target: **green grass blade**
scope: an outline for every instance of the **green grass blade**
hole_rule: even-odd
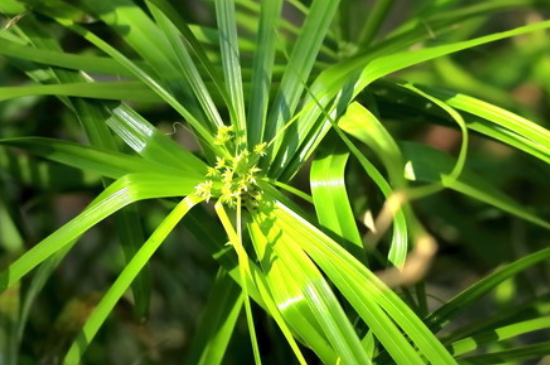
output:
[[[405,22],[393,31],[384,42],[387,44],[399,44],[399,48],[405,48],[404,44],[413,44],[423,39],[427,39],[432,38],[434,34],[439,35],[454,24],[464,22],[484,16],[497,13],[501,11],[520,8],[537,4],[532,0],[502,0],[500,1],[474,3],[459,7],[448,7],[447,4],[431,2],[424,7],[419,7],[416,16]],[[429,24],[431,32],[426,31],[426,24]]]
[[[169,42],[176,59],[178,62],[179,69],[188,81],[192,90],[197,98],[211,125],[219,127],[223,125],[222,119],[198,70],[180,36],[179,32],[166,15],[154,5],[149,6],[156,20]]]
[[[196,57],[214,84],[218,92],[228,106],[230,104],[230,100],[223,82],[222,78],[214,65],[207,55],[204,47],[197,38],[203,28],[190,25],[184,20],[181,14],[166,0],[148,0],[147,2],[155,6],[165,14],[177,28],[185,40],[190,49]],[[213,34],[210,38],[217,41],[220,37],[216,34]]]
[[[105,115],[104,106],[100,103],[88,100],[62,97],[55,95],[63,102],[74,111],[92,145],[110,151],[116,151],[117,147],[113,137],[105,123]],[[122,247],[126,258],[131,257],[143,240],[141,224],[133,207],[126,207],[115,215],[116,225]],[[40,51],[55,52],[61,52],[62,48],[57,38],[51,36],[48,32],[44,32],[39,21],[33,16],[27,14],[22,21],[17,23],[21,37],[25,36],[33,46]],[[29,76],[39,82],[68,83],[89,82],[90,78],[82,74],[61,69],[51,69],[46,68],[40,69],[39,65],[30,64],[22,67]],[[145,268],[132,287],[135,300],[135,311],[138,316],[144,316],[148,313],[150,294],[149,269]],[[40,290],[49,274],[57,264],[56,259],[52,259],[44,266],[50,269],[40,270],[34,278],[29,288],[29,292],[36,292]],[[41,71],[50,76],[50,80],[32,76]],[[32,301],[31,294],[25,298],[25,305],[29,307]],[[104,177],[103,184],[107,185],[111,182]]]
[[[265,210],[252,216],[265,240],[266,246],[259,254],[267,269],[271,266],[270,262],[279,261],[284,268],[295,277],[294,285],[298,285],[301,295],[297,298],[304,297],[318,324],[343,363],[350,364],[371,364],[362,348],[359,340],[330,287],[321,274],[303,251],[297,248],[293,241],[295,237],[288,237],[283,229],[278,226],[274,217],[264,208],[259,208]],[[277,291],[273,287],[272,292]]]
[[[395,188],[401,189],[406,186],[405,180],[403,176],[404,164],[403,157],[399,148],[394,139],[374,114],[359,103],[355,102],[348,106],[346,112],[338,121],[338,127],[371,148],[376,155],[383,163]]]
[[[308,303],[307,297],[303,295],[303,289],[293,273],[279,260],[271,260],[271,250],[265,232],[260,226],[256,216],[253,220],[249,221],[249,230],[255,250],[259,258],[265,280],[271,296],[283,319],[302,342],[314,351],[324,363],[336,363],[338,357],[318,322],[312,309]]]
[[[18,311],[20,303],[21,289],[19,285],[16,285],[0,295],[0,345],[2,349],[0,352],[0,360],[3,364],[10,365],[17,365],[19,356],[17,337],[16,333],[18,320]]]
[[[402,267],[406,258],[408,247],[408,222],[403,209],[399,209],[393,218],[393,234],[390,251],[388,257],[391,263],[397,267]],[[391,186],[385,178],[366,156],[363,154],[343,132],[337,129],[340,137],[344,142],[350,151],[359,162],[367,174],[377,186],[385,198],[389,198],[393,195],[393,190]],[[377,236],[383,232],[376,233]]]
[[[460,114],[454,109],[450,107],[445,103],[438,99],[424,92],[412,85],[408,84],[405,87],[419,94],[440,108],[451,117],[451,119],[457,123],[462,133],[462,139],[459,154],[456,163],[450,173],[444,178],[450,181],[456,181],[459,177],[463,169],[466,162],[469,139],[467,126],[461,114]]]
[[[129,77],[134,75],[111,58],[86,55],[71,54],[63,52],[30,47],[25,45],[18,44],[0,38],[0,55],[36,62],[46,65],[58,67],[66,69],[95,73],[111,75],[116,75]]]
[[[202,206],[198,206],[185,218],[184,223],[190,231],[210,252],[215,260],[227,271],[234,281],[240,285],[241,281],[238,264],[238,259],[234,250],[226,245],[227,239],[223,228],[217,220],[212,219],[213,216],[206,211]],[[262,307],[264,307],[262,298],[256,289],[254,282],[250,281],[248,287],[250,297],[254,300]],[[252,260],[249,264],[252,269],[257,265]]]
[[[232,104],[228,106],[231,112],[231,122],[235,129],[237,137],[237,145],[246,144],[246,116],[243,92],[239,50],[238,47],[238,37],[235,18],[235,4],[233,0],[216,0],[216,15],[218,27],[220,47],[225,83]]]
[[[267,312],[271,315],[285,337],[296,357],[301,365],[308,365],[298,345],[290,328],[283,318],[269,290],[269,284],[265,275],[258,270],[253,270],[253,277],[264,302],[265,303]]]
[[[254,146],[262,142],[266,126],[266,120],[269,103],[269,94],[272,78],[275,54],[277,43],[277,36],[276,29],[278,17],[281,13],[283,2],[282,0],[269,0],[262,2],[259,28],[256,39],[257,50],[254,56],[253,71],[251,83],[252,85],[248,105],[249,108],[247,118],[248,140],[249,146]]]
[[[495,102],[501,105],[515,106],[517,104],[512,95],[505,91],[475,76],[465,68],[457,63],[451,56],[438,58],[433,64],[437,72],[437,76],[441,77],[446,86],[456,90],[460,90],[475,96],[483,97],[485,100]]]
[[[459,314],[468,306],[472,304],[504,281],[533,266],[550,258],[550,249],[547,248],[524,257],[499,269],[472,285],[439,308],[426,318],[426,323],[432,330],[437,331],[449,323],[455,317]]]
[[[122,104],[112,110],[112,117],[107,120],[107,125],[129,146],[140,155],[147,160],[173,168],[177,168],[192,174],[206,174],[206,164],[190,152],[186,150],[157,129],[133,109]]]
[[[109,151],[117,151],[115,140],[105,122],[106,116],[104,104],[94,101],[70,98],[75,112],[89,140],[93,146]],[[115,215],[116,227],[125,258],[129,260],[144,239],[141,223],[134,207],[125,207]],[[132,286],[135,302],[135,311],[137,315],[143,317],[148,314],[151,288],[150,287],[150,273],[147,266]],[[42,30],[39,23],[30,17],[30,21],[25,21],[22,27],[36,47],[57,51],[63,50],[58,40]],[[61,83],[87,81],[87,76],[64,70],[51,69]],[[102,185],[106,186],[112,182],[104,177]]]
[[[540,30],[546,29],[550,27],[550,20],[520,27],[507,31],[480,37],[465,41],[438,46],[410,52],[401,52],[386,56],[379,57],[368,64],[364,69],[354,87],[354,94],[356,95],[373,81],[389,74],[408,67],[450,54],[500,40]]]
[[[323,119],[318,119],[324,112],[330,115],[336,106],[346,105],[366,87],[374,81],[394,72],[447,55],[492,42],[544,29],[550,28],[550,21],[545,21],[502,32],[476,38],[467,41],[457,42],[415,51],[404,51],[384,55],[383,49],[347,60],[327,69],[319,76],[311,87],[311,94],[305,102],[306,115],[298,120],[295,127],[297,131],[289,137],[287,149],[285,155],[292,156],[297,153],[296,161],[304,163],[317,145],[305,142],[313,136],[313,140],[317,140],[327,132],[330,125]],[[334,97],[343,90],[349,90],[339,98],[337,103],[332,104]],[[284,163],[274,165],[273,169],[280,169]]]
[[[220,199],[215,205],[215,210],[227,234],[230,245],[236,250],[239,266],[239,271],[241,278],[248,329],[250,336],[255,364],[260,365],[262,364],[256,332],[248,290],[248,282],[252,277],[248,255],[243,245],[242,228],[242,210],[240,196],[236,208],[236,216],[235,220],[236,228],[233,227],[233,223],[229,217],[223,204]]]
[[[351,207],[345,184],[345,170],[349,155],[341,141],[335,136],[328,135],[326,142],[320,146],[312,163],[310,173],[310,184],[316,213],[320,224],[340,237],[344,239],[343,245],[350,253],[361,261],[365,258],[363,244]]]
[[[450,347],[453,355],[458,356],[475,350],[483,346],[491,343],[503,341],[512,338],[528,333],[550,328],[550,317],[546,316],[530,320],[524,321],[485,331],[452,343]]]
[[[514,363],[519,364],[521,360],[533,359],[537,358],[539,359],[549,354],[550,354],[550,341],[531,345],[530,345],[488,354],[473,356],[460,359],[459,364],[464,365],[485,365],[509,363]]]
[[[446,178],[456,164],[455,160],[450,156],[439,150],[426,146],[410,142],[402,143],[402,149],[408,161],[407,166],[407,177],[413,180],[432,183],[435,182],[441,182],[444,186],[471,197],[492,205],[509,213],[530,222],[550,230],[550,223],[540,218],[526,210],[522,205],[516,202],[483,179],[478,175],[467,169],[464,169],[462,175],[456,180]]]
[[[200,321],[198,325],[198,333],[190,347],[189,354],[186,359],[186,364],[191,365],[219,365],[222,361],[232,335],[240,312],[241,312],[244,298],[241,289],[228,274],[226,270],[220,269],[212,287],[210,296],[202,313]]]
[[[36,299],[46,284],[47,281],[66,255],[77,241],[69,242],[69,243],[46,260],[39,266],[24,294],[24,298],[20,307],[17,329],[17,336],[13,336],[18,339],[19,345],[22,342],[25,328],[29,317],[30,316],[32,307]]]
[[[375,116],[369,110],[357,103],[353,103],[348,106],[345,114],[338,120],[338,127],[367,145],[383,163],[388,172],[391,185],[391,189],[383,177],[379,175],[366,158],[350,141],[345,142],[363,166],[365,170],[373,179],[387,198],[391,196],[392,189],[397,190],[405,189],[407,185],[403,176],[404,162],[401,152],[394,139]],[[405,263],[408,246],[408,236],[407,221],[416,222],[409,207],[405,205],[395,216],[394,227],[394,236],[387,259],[399,268]]]
[[[114,0],[106,2],[100,2],[93,0],[82,0],[83,4],[96,16],[109,26],[149,64],[151,68],[160,78],[169,91],[179,99],[186,100],[186,109],[198,120],[206,124],[206,121],[188,82],[177,69],[177,61],[167,38],[160,28],[155,24],[144,10],[131,0]]]
[[[550,293],[545,294],[537,297],[509,308],[504,309],[484,319],[473,322],[453,331],[445,338],[444,343],[449,344],[464,338],[475,335],[482,332],[519,321],[524,320],[537,318],[550,315]]]
[[[312,4],[309,12],[302,27],[302,31],[295,43],[293,50],[287,63],[288,65],[282,80],[279,91],[273,102],[268,118],[266,129],[265,141],[270,141],[282,127],[284,123],[290,119],[297,107],[304,88],[304,80],[308,79],[323,40],[330,26],[339,4],[339,0],[315,0]]]
[[[49,15],[53,17],[56,21],[80,35],[103,51],[125,67],[160,96],[164,100],[183,116],[188,121],[198,134],[206,143],[207,147],[216,150],[216,147],[213,145],[214,139],[213,131],[203,124],[185,107],[177,100],[177,98],[152,76],[150,75],[116,49],[100,38],[93,33],[74,23],[72,19],[62,16],[62,14],[50,13]]]
[[[346,286],[350,288],[350,292],[346,292],[346,289],[341,287],[333,277],[332,281],[358,312],[370,328],[375,328],[379,339],[383,343],[387,345],[398,364],[405,364],[407,360],[411,364],[422,363],[420,358],[404,338],[401,336],[399,331],[393,324],[376,303],[374,298],[364,300],[350,295],[353,290],[357,290],[357,282],[350,281],[348,277]],[[303,232],[297,232],[293,229],[288,227],[281,219],[273,219],[276,228],[282,232],[281,237],[286,236],[295,244],[297,243],[301,246],[300,240],[310,238],[302,236]],[[360,299],[362,301],[361,308],[356,307]],[[345,276],[345,273],[340,274]]]
[[[111,100],[125,100],[150,103],[155,102],[159,102],[160,98],[141,82],[120,82],[96,82],[66,83],[54,85],[36,85],[8,87],[0,87],[0,101],[3,101],[22,97],[44,95],[67,96]]]
[[[23,137],[19,138],[6,139],[0,140],[0,144],[19,148],[39,156],[76,168],[87,171],[93,171],[103,176],[116,179],[130,173],[147,173],[172,176],[181,172],[177,169],[144,160],[138,157],[111,151],[109,152],[71,142],[39,137]],[[196,178],[200,178],[201,174],[195,173]]]
[[[17,365],[19,355],[18,350],[21,338],[19,334],[19,329],[23,321],[20,309],[25,299],[23,299],[23,288],[19,286],[15,286],[0,295],[0,349],[0,363],[8,365]],[[0,248],[3,253],[3,257],[10,258],[23,250],[24,246],[24,241],[23,232],[20,228],[16,206],[8,196],[2,177],[0,175]]]
[[[429,93],[439,98],[452,107],[470,114],[471,115],[487,120],[514,133],[531,140],[546,148],[550,142],[550,131],[543,127],[518,115],[503,109],[497,106],[469,96],[450,92],[433,88],[425,88]]]
[[[192,207],[201,201],[200,197],[190,196],[182,200],[158,226],[149,238],[136,253],[135,255],[125,267],[117,279],[108,290],[87,320],[82,330],[73,343],[66,356],[63,362],[64,365],[77,365],[80,361],[82,355],[95,336],[97,332],[114,308],[116,304],[128,289],[133,281],[146,264],[148,263],[152,256],[183,217]]]
[[[273,213],[280,223],[282,231],[294,237],[294,241],[322,268],[325,273],[354,307],[374,332],[377,337],[398,363],[407,364],[417,363],[421,364],[425,363],[411,346],[408,341],[393,325],[393,321],[400,326],[405,333],[431,362],[439,364],[456,364],[455,360],[426,326],[398,296],[388,288],[371,272],[337,244],[319,231],[308,222],[278,202]],[[380,312],[374,310],[380,306],[390,316],[390,320]]]
[[[25,236],[21,220],[21,216],[14,199],[10,195],[7,190],[2,177],[0,177],[0,246],[5,253],[16,253],[24,248]]]
[[[463,116],[469,129],[509,145],[525,152],[545,162],[550,164],[550,150],[547,146],[548,131],[535,123],[492,105],[488,103],[486,112],[481,108],[473,107],[479,102],[484,103],[474,98],[473,103],[464,103],[469,97],[434,88],[429,88],[422,86],[423,90],[439,97],[444,100],[448,100],[456,95],[458,99],[462,99],[461,103],[453,104],[458,109],[466,108]],[[438,118],[438,122],[447,123],[448,119],[434,108],[428,108],[429,104],[418,95],[405,92],[403,88],[399,87],[394,83],[386,80],[381,80],[373,85],[378,99],[383,101],[383,112],[395,110],[393,102],[397,97],[401,101],[400,105],[430,116]],[[466,109],[472,111],[471,115]],[[520,129],[521,133],[515,131]]]
[[[110,215],[133,202],[146,199],[165,197],[184,196],[193,192],[195,187],[201,180],[182,177],[171,177],[157,175],[131,174],[121,178],[111,185],[90,204],[89,208],[40,242],[0,273],[0,292],[4,291],[19,280],[36,266],[77,238],[93,226]]]

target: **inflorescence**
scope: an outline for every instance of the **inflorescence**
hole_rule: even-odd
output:
[[[261,200],[261,192],[257,184],[258,174],[262,171],[257,167],[257,163],[261,157],[265,155],[266,143],[262,143],[255,146],[253,150],[244,149],[229,158],[225,158],[217,157],[216,165],[208,168],[205,181],[199,184],[195,188],[195,194],[203,198],[208,202],[212,198],[218,198],[222,203],[232,207],[236,206],[239,198],[248,201],[248,198],[252,198],[256,202]],[[217,137],[214,142],[215,145],[227,145],[234,141],[235,135],[232,126],[223,126],[218,129]]]

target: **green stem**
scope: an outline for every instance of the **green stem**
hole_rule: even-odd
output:
[[[241,198],[239,197],[237,201],[237,231],[235,230],[227,213],[221,201],[218,201],[215,205],[215,210],[229,238],[230,242],[237,254],[239,265],[239,271],[241,278],[241,283],[243,291],[246,316],[249,329],[255,362],[256,365],[261,365],[261,360],[254,323],[248,290],[248,282],[247,278],[252,278],[251,271],[249,265],[249,258],[242,244],[241,217]]]

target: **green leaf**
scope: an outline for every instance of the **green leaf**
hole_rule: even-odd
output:
[[[283,234],[292,237],[292,242],[302,248],[319,266],[346,298],[398,364],[426,363],[395,326],[396,323],[419,349],[426,358],[433,363],[455,364],[456,362],[435,336],[430,332],[426,326],[398,296],[381,282],[377,277],[342,248],[328,237],[319,231],[308,222],[290,210],[280,203],[276,203],[273,213],[276,218],[275,222]]]
[[[425,321],[432,330],[437,331],[448,324],[451,320],[463,311],[466,307],[471,305],[498,285],[504,281],[533,266],[550,258],[550,247],[531,254],[498,269],[494,272],[469,287],[428,316]]]
[[[211,290],[211,294],[203,310],[198,327],[200,330],[192,342],[185,364],[194,365],[220,365],[224,355],[227,350],[228,345],[235,328],[238,316],[242,309],[243,301],[242,290],[228,274],[226,270],[220,269],[215,279],[214,284]]]
[[[116,179],[130,173],[146,173],[172,176],[181,173],[178,169],[147,161],[140,158],[111,151],[109,152],[71,142],[39,137],[23,137],[19,138],[5,139],[0,140],[1,145],[11,146],[19,148],[34,154],[81,170],[94,172],[103,176]],[[201,174],[195,173],[195,177],[200,178]]]
[[[153,5],[163,12],[164,15],[170,19],[172,23],[178,30],[186,42],[190,49],[196,57],[208,75],[214,83],[216,89],[220,94],[227,105],[230,103],[223,81],[214,65],[208,57],[204,48],[197,38],[200,33],[205,28],[189,25],[187,23],[179,12],[166,0],[147,0],[148,3]],[[211,38],[215,40],[220,38],[214,33]]]
[[[473,356],[460,359],[459,364],[464,365],[484,365],[510,363],[519,363],[519,361],[529,359],[541,358],[550,353],[550,341],[537,344],[514,348],[514,349],[481,355]]]
[[[297,107],[305,87],[305,82],[309,76],[323,40],[338,8],[339,0],[315,0],[312,4],[308,14],[302,27],[301,33],[296,41],[292,52],[287,62],[288,65],[282,80],[279,90],[270,110],[266,127],[266,132],[264,140],[269,142],[283,126],[290,119]],[[278,148],[275,146],[274,151],[276,152]],[[276,145],[281,143],[277,141]]]
[[[257,49],[254,55],[254,59],[251,90],[248,103],[247,128],[249,146],[254,146],[262,142],[266,126],[266,120],[269,103],[269,94],[272,78],[277,41],[276,25],[278,17],[281,13],[283,2],[282,0],[269,0],[261,2],[261,11],[259,28],[256,39]]]
[[[107,57],[101,57],[89,55],[82,55],[37,48],[19,44],[0,38],[0,54],[4,56],[16,58],[62,68],[93,73],[116,75],[130,77],[134,75],[112,59]]]
[[[223,122],[208,90],[198,70],[181,38],[178,30],[171,22],[166,14],[165,14],[154,5],[151,5],[150,8],[157,22],[163,31],[169,42],[178,64],[178,68],[188,81],[190,85],[209,121],[212,126],[222,126]]]
[[[452,106],[465,112],[463,116],[469,129],[497,140],[523,151],[545,162],[550,164],[550,149],[546,146],[548,138],[548,131],[535,123],[491,104],[467,96],[425,86],[420,86],[423,90],[446,101],[457,98],[458,102],[452,102]],[[441,122],[447,122],[446,116],[441,114],[436,108],[431,108],[431,103],[426,101],[419,95],[399,86],[394,82],[386,80],[381,80],[373,85],[376,96],[386,104],[385,109],[396,110],[392,105],[393,100],[400,99],[401,108],[407,107],[424,114],[439,118]]]
[[[439,98],[452,107],[465,112],[476,117],[482,118],[506,130],[510,134],[515,135],[533,142],[534,147],[546,155],[550,155],[550,148],[547,147],[550,142],[550,131],[543,127],[518,115],[494,105],[472,97],[434,88],[425,88],[426,91]]]
[[[72,248],[77,241],[69,242],[69,243],[46,260],[39,266],[32,278],[32,280],[24,292],[24,297],[21,304],[17,326],[17,336],[12,336],[17,339],[19,346],[23,340],[24,331],[33,305],[39,294],[54,271]]]
[[[323,114],[331,114],[335,108],[343,109],[362,91],[374,81],[394,72],[404,69],[408,67],[477,46],[550,27],[550,20],[516,28],[512,30],[493,34],[472,39],[414,51],[388,52],[384,47],[339,63],[323,71],[310,88],[310,95],[304,102],[305,116],[301,117],[295,124],[295,133],[289,134],[287,147],[285,152],[280,154],[285,156],[285,160],[272,166],[273,174],[280,174],[290,156],[294,156],[294,165],[284,176],[292,176],[293,172],[309,157],[319,140],[330,129],[330,124],[323,118],[318,118]],[[333,99],[340,93],[337,101],[333,103]]]
[[[342,245],[355,257],[362,261],[364,257],[363,243],[357,227],[346,189],[345,180],[345,170],[349,155],[341,141],[335,135],[328,135],[324,144],[318,149],[310,171],[310,178],[311,190],[318,219],[320,224],[345,240]]]
[[[354,95],[356,95],[372,82],[386,75],[411,66],[450,54],[481,45],[516,36],[540,30],[546,29],[550,27],[550,20],[520,27],[510,30],[476,38],[470,40],[443,45],[410,52],[401,52],[390,55],[380,57],[373,60],[363,69],[357,81],[354,85]],[[366,56],[365,61],[370,57]],[[361,61],[358,60],[353,63]]]
[[[308,304],[308,300],[303,294],[299,283],[293,274],[279,260],[275,260],[271,263],[265,261],[260,262],[271,296],[281,315],[296,336],[298,338],[309,347],[326,363],[335,363],[338,356],[333,349],[318,322],[312,309]],[[260,257],[264,257],[266,250],[268,250],[267,240],[260,226],[255,222],[249,222],[250,235],[256,251]]]
[[[182,74],[177,71],[177,61],[167,37],[142,9],[130,0],[113,0],[108,2],[91,0],[83,0],[82,3],[111,28],[146,61],[169,91],[178,98],[186,100],[186,109],[198,120],[202,121],[203,117],[202,111],[198,105],[193,95],[189,84]],[[60,7],[59,4],[54,10]]]
[[[550,328],[550,317],[547,316],[511,324],[501,327],[488,330],[460,340],[452,343],[450,347],[452,352],[455,356],[473,351],[485,345],[506,340],[512,338],[528,333]]]
[[[231,112],[232,123],[235,128],[235,132],[237,136],[237,146],[246,143],[246,123],[244,99],[243,93],[240,60],[238,45],[237,41],[238,37],[235,18],[235,5],[234,0],[216,0],[216,13],[218,28],[221,55],[226,87],[232,104],[228,106]]]
[[[173,177],[143,174],[132,174],[124,176],[111,185],[91,203],[86,210],[40,242],[0,273],[0,293],[18,281],[31,270],[52,255],[80,236],[90,228],[123,207],[140,200],[163,197],[185,196],[193,192],[196,185],[201,180],[184,177]]]
[[[258,223],[256,217],[252,221],[248,222],[250,234],[254,248],[260,259],[260,265],[271,296],[281,315],[296,336],[316,353],[324,363],[335,363],[338,357],[314,314],[314,309],[308,303],[308,297],[303,294],[303,289],[294,274],[279,260],[269,261],[273,255],[263,229]]]
[[[5,253],[15,253],[24,248],[24,232],[21,225],[21,218],[14,199],[10,197],[5,185],[1,176],[0,177],[0,246]]]
[[[293,276],[294,280],[286,280],[286,286],[298,294],[297,299],[303,297],[307,303],[322,332],[343,362],[347,364],[371,364],[362,348],[359,340],[330,287],[321,274],[303,251],[294,244],[295,237],[285,235],[285,231],[278,226],[277,220],[266,210],[253,214],[254,224],[252,237],[264,272],[268,273],[268,281],[272,271],[276,271],[280,275],[287,277]],[[276,289],[272,286],[271,291],[275,298],[279,296]],[[279,308],[284,308],[285,304],[279,304]]]
[[[539,317],[550,315],[550,294],[547,293],[508,308],[504,308],[486,318],[473,322],[453,331],[445,338],[444,343],[448,344],[482,332],[491,330],[497,327],[528,319],[535,319]]]
[[[213,145],[214,137],[212,131],[199,120],[196,115],[189,111],[189,109],[182,105],[171,92],[157,80],[155,76],[149,74],[120,52],[115,48],[93,33],[76,24],[73,19],[60,12],[50,9],[46,9],[45,12],[61,24],[80,35],[106,53],[126,68],[145,84],[158,94],[162,99],[170,105],[184,117],[193,127],[197,133],[206,143],[206,147],[216,150],[218,149]],[[156,53],[150,49],[146,43],[145,48],[147,52]],[[161,70],[165,65],[165,61],[160,61],[163,66],[158,66]],[[142,27],[136,25],[137,29]],[[108,3],[100,3],[105,5]],[[155,30],[152,34],[156,34]],[[170,65],[169,69],[173,69]]]
[[[247,283],[250,296],[273,317],[278,324],[301,364],[306,365],[292,337],[298,334],[297,338],[306,343],[318,353],[324,359],[330,359],[329,363],[335,362],[336,356],[334,352],[320,335],[317,330],[307,318],[313,318],[305,311],[304,302],[294,295],[286,296],[282,294],[287,290],[284,286],[277,286],[281,288],[273,298],[269,291],[268,280],[252,260],[249,264],[254,279]],[[185,219],[186,227],[212,252],[215,259],[224,267],[235,282],[240,283],[241,279],[235,251],[226,245],[227,240],[220,225],[198,205]],[[282,282],[283,283],[293,280],[291,275]],[[282,299],[276,304],[276,298]],[[270,271],[271,280],[274,272]],[[296,314],[292,311],[299,310]]]
[[[467,127],[462,115],[442,101],[422,91],[411,84],[408,84],[403,86],[422,96],[440,108],[452,118],[458,125],[462,134],[462,141],[457,161],[449,175],[444,178],[450,181],[458,179],[463,169],[466,162],[469,139]]]
[[[63,363],[65,365],[77,365],[80,361],[82,355],[95,336],[97,332],[114,308],[116,304],[128,289],[133,281],[146,264],[148,263],[152,256],[183,217],[192,207],[202,200],[195,196],[189,196],[181,201],[175,209],[171,211],[162,223],[160,223],[148,240],[144,243],[125,267],[117,279],[110,287],[99,303],[88,318],[82,330],[73,343],[66,356]]]
[[[105,123],[105,106],[96,101],[56,96],[74,111],[92,145],[110,151],[116,151],[117,147],[114,139]],[[144,239],[141,224],[134,207],[127,207],[115,215],[116,227],[126,259],[132,256]],[[18,22],[21,33],[25,35],[33,46],[49,51],[60,52],[62,48],[58,40],[43,30],[40,23],[32,16],[26,15],[22,21]],[[150,295],[150,273],[146,267],[132,286],[135,302],[135,311],[137,315],[142,317],[148,314]],[[82,74],[62,69],[45,69],[43,70],[52,77],[46,80],[32,76],[40,69],[37,65],[32,64],[23,68],[32,78],[40,82],[69,83],[89,82],[90,78]],[[59,254],[44,265],[44,270],[40,270],[33,280],[28,291],[34,295],[42,288],[47,278],[57,265],[63,255]],[[30,307],[33,295],[28,295],[25,300],[25,306]],[[111,182],[104,177],[102,184],[106,185]]]
[[[0,87],[0,101],[23,97],[42,95],[68,96],[110,100],[127,100],[139,102],[157,102],[161,99],[147,87],[140,82],[120,82],[94,82],[68,83],[49,85],[37,85],[9,87]]]
[[[268,282],[266,276],[254,267],[252,267],[252,272],[254,277],[254,281],[256,284],[266,306],[266,310],[272,317],[285,337],[296,357],[301,365],[308,365],[299,347],[289,326],[285,321],[270,292]]]
[[[20,286],[18,285],[5,292],[0,294],[0,345],[3,349],[0,353],[0,360],[3,364],[12,365],[17,365],[19,356],[18,351],[17,331],[18,313],[19,305],[21,294]]]
[[[357,102],[354,102],[348,106],[345,114],[338,120],[338,127],[348,134],[359,140],[372,149],[378,158],[382,161],[384,166],[388,172],[392,184],[398,189],[403,189],[406,185],[403,173],[405,165],[402,154],[397,144],[394,139],[378,119],[366,108]]]
[[[112,116],[106,122],[109,127],[129,146],[146,160],[172,168],[177,168],[192,174],[199,174],[204,175],[206,172],[206,164],[190,152],[177,145],[178,144],[162,133],[134,110],[122,104],[112,110]]]
[[[237,199],[236,208],[235,229],[221,200],[218,200],[215,205],[216,212],[228,237],[229,243],[236,251],[239,265],[239,271],[241,278],[241,282],[244,298],[244,303],[248,329],[250,336],[255,364],[260,365],[262,363],[253,317],[248,290],[248,281],[251,281],[252,277],[251,269],[249,263],[249,257],[243,245],[242,224],[242,201],[240,195]]]
[[[444,186],[466,195],[494,206],[518,217],[550,230],[550,223],[540,218],[526,210],[522,205],[513,200],[505,194],[498,190],[489,183],[468,169],[464,169],[462,173],[457,180],[451,179],[447,176],[456,164],[455,160],[450,156],[436,149],[423,145],[411,142],[401,143],[404,156],[408,160],[406,171],[407,177],[413,181],[426,182],[441,182]]]
[[[402,267],[405,263],[408,247],[408,223],[404,209],[397,209],[393,217],[393,234],[390,251],[388,257],[391,263],[397,267]],[[357,159],[367,174],[377,186],[387,200],[392,197],[393,191],[392,187],[380,172],[372,163],[337,126],[336,130],[350,151]],[[386,232],[373,232],[375,239],[379,239],[380,235]],[[410,214],[408,218],[413,218]]]

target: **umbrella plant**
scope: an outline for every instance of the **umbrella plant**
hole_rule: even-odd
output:
[[[0,363],[17,364],[31,309],[55,271],[91,228],[112,215],[126,263],[100,296],[55,361],[65,364],[87,363],[86,351],[121,298],[130,293],[135,314],[142,319],[149,313],[154,273],[148,263],[172,231],[182,224],[215,259],[217,270],[202,321],[187,354],[188,364],[221,364],[243,312],[255,364],[265,363],[259,331],[264,313],[277,326],[290,363],[359,364],[492,364],[539,358],[550,352],[549,342],[499,348],[507,340],[550,327],[550,319],[542,312],[528,318],[507,316],[507,309],[473,327],[448,329],[457,316],[502,283],[550,257],[550,248],[526,254],[478,281],[436,309],[428,307],[424,277],[436,255],[437,243],[414,204],[452,190],[547,231],[550,223],[467,166],[471,135],[513,147],[541,162],[550,164],[550,131],[526,118],[481,99],[447,88],[452,82],[418,83],[409,67],[437,60],[442,68],[448,56],[471,48],[535,32],[543,35],[550,22],[542,20],[499,32],[479,34],[482,22],[498,12],[520,9],[537,10],[537,1],[417,1],[403,21],[390,20],[397,1],[378,0],[366,11],[362,2],[349,0],[207,0],[187,3],[164,0],[90,0],[68,1],[1,0],[0,11],[6,22],[0,34],[0,57],[33,82],[0,88],[0,101],[39,95],[53,95],[79,127],[62,127],[47,137],[25,133],[2,133],[2,171],[11,179],[30,186],[40,184],[40,177],[24,173],[25,164],[44,164],[50,191],[80,188],[68,179],[74,169],[102,178],[92,183],[103,188],[83,211],[32,245],[1,243],[8,261],[0,272],[1,314],[10,318],[2,328]],[[387,121],[416,124],[420,120],[460,132],[459,150],[454,156],[430,146],[404,140],[389,127]],[[137,202],[156,199],[168,211],[150,233],[143,223],[148,214]],[[184,130],[192,142],[179,143],[157,126],[164,113],[177,116],[173,131]],[[9,225],[17,236],[17,224],[10,224],[14,208],[3,203]],[[177,244],[188,244],[187,238],[177,236]],[[544,298],[535,296],[529,309]]]

